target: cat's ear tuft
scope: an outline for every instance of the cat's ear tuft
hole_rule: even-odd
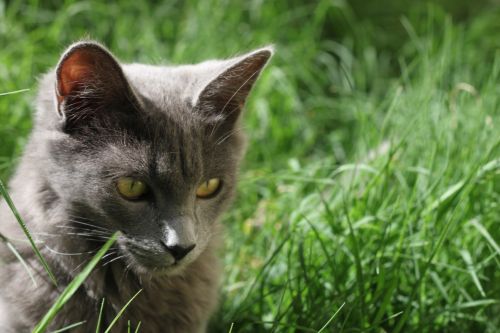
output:
[[[63,54],[58,64],[56,71],[56,90],[57,108],[60,115],[67,119],[76,118],[71,116],[74,113],[90,112],[97,110],[97,106],[105,106],[119,99],[130,91],[128,83],[118,62],[108,50],[98,43],[93,41],[82,41],[71,45]]]
[[[271,45],[251,52],[242,56],[225,61],[223,68],[204,88],[199,95],[196,104],[199,112],[212,119],[221,120],[232,125],[236,121],[255,82],[275,51]]]

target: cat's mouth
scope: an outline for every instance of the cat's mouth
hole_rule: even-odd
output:
[[[161,244],[152,241],[144,240],[140,240],[124,236],[119,238],[118,243],[120,251],[127,266],[135,272],[141,275],[174,275],[182,271],[182,270],[185,265],[183,261],[176,261],[170,254],[163,250]]]

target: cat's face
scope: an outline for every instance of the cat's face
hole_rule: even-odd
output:
[[[243,139],[237,124],[242,106],[259,73],[271,55],[271,49],[262,49],[241,57],[225,61],[213,61],[191,66],[161,67],[138,65],[121,65],[101,46],[91,41],[74,44],[63,56],[56,70],[55,110],[43,110],[56,114],[57,122],[47,126],[57,133],[47,144],[51,158],[49,182],[57,196],[63,201],[72,224],[95,228],[95,235],[121,231],[118,244],[123,260],[139,273],[175,273],[197,258],[208,246],[211,238],[218,233],[216,220],[227,206],[233,196],[238,165],[243,149]]]

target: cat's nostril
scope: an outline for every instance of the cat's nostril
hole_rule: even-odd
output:
[[[190,244],[192,245],[184,246],[177,245],[171,246],[166,246],[167,249],[170,253],[174,257],[176,261],[180,261],[182,259],[190,252],[195,248],[196,244]]]

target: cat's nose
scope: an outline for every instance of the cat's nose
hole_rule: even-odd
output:
[[[196,244],[192,244],[187,246],[175,245],[171,246],[167,245],[166,246],[167,251],[173,256],[176,261],[180,261],[181,260],[190,252],[195,248]]]

